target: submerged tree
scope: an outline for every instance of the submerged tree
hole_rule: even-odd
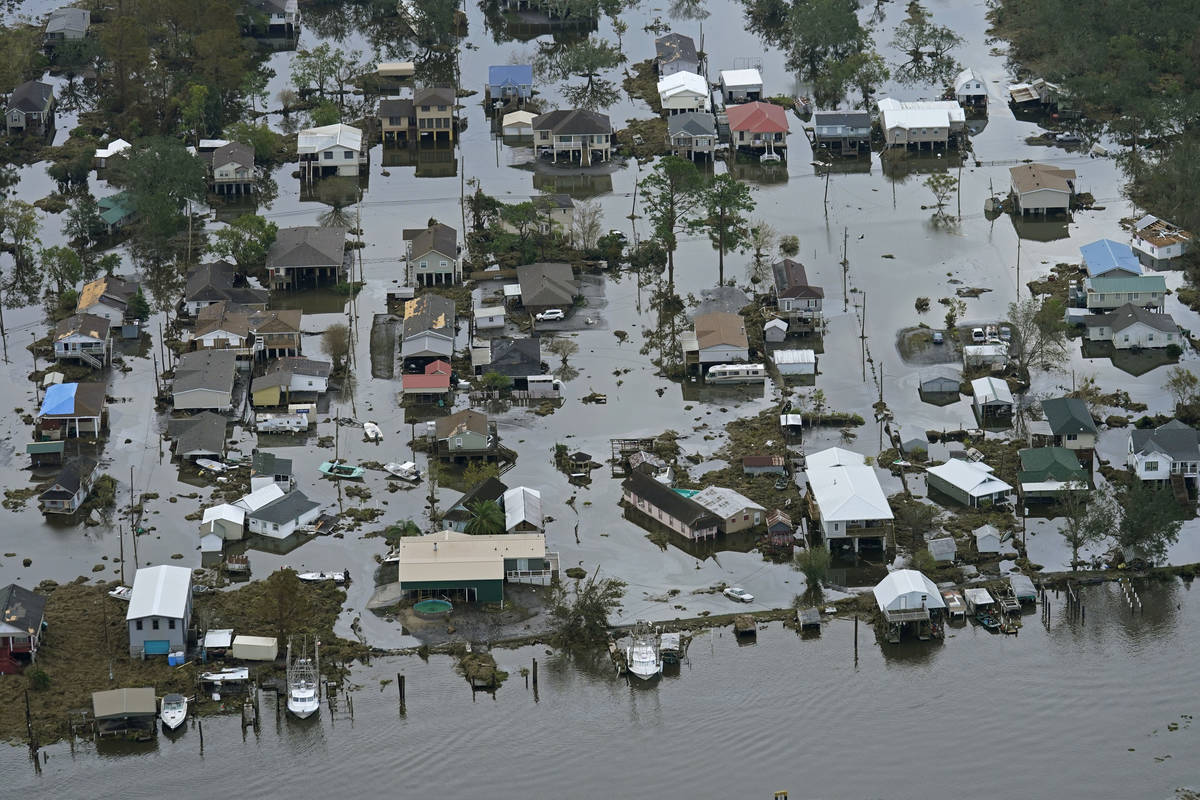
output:
[[[1012,328],[1012,336],[1008,352],[1018,375],[1027,375],[1030,368],[1035,365],[1040,365],[1045,369],[1052,369],[1064,363],[1068,357],[1068,343],[1061,302],[1048,298],[1043,304],[1034,298],[1030,298],[1009,305],[1008,321]]]
[[[7,307],[18,307],[31,304],[38,298],[44,275],[42,270],[38,269],[37,249],[40,244],[38,237],[40,225],[36,208],[30,204],[17,199],[6,199],[0,202],[0,240],[12,259],[12,266],[0,281],[3,304]]]
[[[265,264],[267,254],[275,240],[278,229],[276,223],[267,221],[263,217],[252,214],[245,214],[214,234],[214,239],[210,246],[211,251],[219,257],[233,259],[241,272],[246,273],[249,269],[260,267]]]
[[[563,82],[560,90],[569,106],[592,110],[609,107],[618,97],[615,83],[601,76],[607,71],[614,69],[626,60],[619,47],[601,39],[589,37],[580,41],[567,43],[553,42],[547,44],[543,43],[535,59],[535,67],[547,80]],[[583,84],[570,82],[582,78]]]
[[[568,590],[561,582],[552,585],[549,603],[549,611],[555,644],[563,648],[586,647],[602,643],[608,638],[608,615],[620,609],[626,586],[625,582],[614,578],[599,578],[594,574],[585,581],[578,581]]]
[[[908,4],[908,16],[897,28],[892,44],[895,49],[906,56],[908,60],[897,67],[896,76],[901,82],[945,84],[950,82],[960,67],[950,53],[964,41],[950,28],[934,24],[930,13],[914,0]]]
[[[666,252],[667,262],[668,291],[674,292],[674,254],[677,247],[677,233],[692,221],[703,200],[703,185],[699,172],[692,161],[675,156],[667,156],[660,160],[651,173],[642,184],[643,202],[652,225],[654,234]]]
[[[1125,551],[1127,557],[1140,557],[1155,564],[1165,558],[1168,548],[1177,541],[1182,525],[1180,510],[1170,489],[1136,479],[1119,491],[1117,507],[1121,513],[1116,532],[1117,541]]]
[[[299,628],[297,622],[309,618],[311,614],[310,604],[303,593],[303,585],[295,571],[288,567],[283,567],[273,573],[263,582],[262,591],[257,603],[256,616],[267,624],[276,637],[283,641]]]
[[[794,557],[793,566],[805,576],[806,586],[805,597],[815,600],[822,596],[822,590],[821,583],[827,575],[831,560],[830,550],[822,546],[803,549]]]
[[[748,221],[746,215],[754,210],[755,204],[748,186],[738,181],[726,172],[708,182],[701,191],[701,203],[705,216],[694,223],[695,227],[705,231],[718,253],[719,284],[724,284],[724,259],[727,251],[740,249],[749,237]]]
[[[801,79],[814,87],[815,101],[823,106],[840,100],[854,71],[847,68],[852,58],[868,49],[869,34],[858,21],[858,0],[799,0],[790,6],[786,28],[789,34],[782,37],[782,44],[789,49],[788,67],[798,73]]]
[[[1072,550],[1071,569],[1075,571],[1080,563],[1079,556],[1080,550],[1088,546],[1101,543],[1115,534],[1118,511],[1108,490],[1100,487],[1088,492],[1086,486],[1066,490],[1059,504],[1063,521],[1059,532]]]
[[[326,328],[322,335],[322,351],[329,356],[333,364],[334,371],[340,371],[346,363],[350,355],[351,339],[349,327],[343,323],[335,323]]]
[[[939,218],[945,216],[945,207],[953,196],[958,187],[958,179],[949,173],[940,172],[929,175],[922,184],[935,196],[936,214]]]
[[[765,282],[771,279],[771,267],[770,254],[775,245],[776,235],[775,229],[764,221],[759,220],[750,226],[747,242],[752,254],[752,259],[747,268],[748,278],[753,285]]]

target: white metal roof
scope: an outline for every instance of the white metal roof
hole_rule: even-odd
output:
[[[892,98],[883,98],[876,103],[881,114],[885,111],[931,111],[944,112],[948,121],[954,124],[965,123],[965,110],[955,100],[921,101],[899,101]]]
[[[518,298],[521,296],[520,283],[513,283],[511,284],[505,284],[503,288],[504,298]]]
[[[191,569],[168,565],[160,565],[138,569],[135,575],[126,620],[133,620],[153,616],[181,619],[184,615],[190,595],[191,585]]]
[[[503,116],[502,123],[502,127],[508,127],[517,125],[524,126],[531,126],[533,120],[537,115],[527,111],[513,111]]]
[[[401,583],[473,580],[502,580],[504,576],[504,559],[545,558],[545,534],[537,533],[520,533],[496,535],[472,535],[449,530],[435,533],[416,537],[403,537],[387,560],[398,564],[398,579]]]
[[[994,600],[986,588],[978,587],[963,589],[964,596],[968,602],[974,605],[987,605],[993,603]]]
[[[956,459],[951,459],[945,463],[927,469],[929,474],[935,475],[950,484],[966,492],[973,497],[980,497],[997,493],[1012,491],[1012,487],[992,475],[993,468],[979,462],[973,462]]]
[[[232,645],[233,629],[214,629],[206,632],[203,645],[207,648],[228,648]]]
[[[680,71],[662,78],[657,84],[657,89],[661,99],[665,100],[682,93],[691,93],[708,98],[709,88],[707,80],[703,77],[695,73],[684,71]]]
[[[358,129],[348,125],[336,124],[301,130],[298,135],[297,144],[297,152],[302,154],[319,152],[336,145],[360,152],[362,144],[362,132]]]
[[[975,356],[979,357],[1000,356],[1006,357],[1008,352],[1008,346],[1002,342],[995,344],[971,345],[964,345],[963,350],[964,356]]]
[[[744,69],[722,70],[719,75],[721,84],[726,87],[750,87],[761,86],[763,82],[759,69]]]
[[[809,485],[819,509],[822,522],[835,522],[861,520],[889,520],[894,518],[873,468],[864,465],[838,466],[825,469],[815,469],[810,465],[807,471]]]
[[[240,498],[234,505],[252,513],[257,511],[268,504],[284,496],[286,492],[277,484],[271,483]]]
[[[507,530],[511,530],[523,522],[531,524],[540,530],[543,526],[543,517],[540,491],[522,486],[518,486],[505,491],[503,498]]]
[[[852,466],[865,464],[865,456],[839,447],[831,447],[806,456],[806,470],[825,469],[837,466]]]
[[[981,405],[997,402],[1012,405],[1014,401],[1011,391],[1006,381],[989,376],[972,380],[971,385],[976,404]]]
[[[773,318],[763,325],[765,329],[781,329],[787,331],[788,325],[784,320],[777,318]]]
[[[198,146],[200,150],[210,149],[214,150],[224,146],[230,144],[229,140],[221,139],[200,139]]]
[[[109,143],[105,146],[96,150],[95,155],[96,158],[105,159],[116,155],[130,148],[131,144],[123,139],[119,138]]]
[[[803,418],[801,414],[795,413],[780,414],[780,425],[784,427],[796,426],[801,428],[803,425]]]
[[[505,310],[503,306],[496,306],[494,307],[478,307],[474,309],[474,315],[477,320],[486,319],[498,319],[503,320],[505,316]]]
[[[773,359],[776,364],[806,364],[810,363],[815,364],[816,358],[814,350],[808,349],[790,349],[788,350],[776,350],[771,354]]]
[[[707,487],[691,497],[692,500],[713,513],[723,518],[727,518],[745,510],[752,510],[765,511],[765,508],[735,491],[727,488],[719,487]]]
[[[972,531],[972,533],[976,540],[977,548],[981,552],[999,552],[999,546],[993,548],[990,545],[986,551],[980,546],[985,538],[995,537],[997,544],[1000,542],[1001,536],[1000,531],[994,526],[990,524],[986,524]]]
[[[936,585],[921,572],[909,569],[892,571],[872,589],[880,610],[892,611],[945,608],[945,603]]]
[[[202,522],[205,525],[217,520],[234,522],[240,525],[244,525],[246,510],[229,504],[220,504],[205,509],[203,513]]]
[[[956,93],[960,93],[965,85],[972,82],[978,82],[982,83],[982,79],[977,76],[971,68],[966,68],[959,73],[954,81],[954,85]],[[980,91],[973,88],[973,92]]]

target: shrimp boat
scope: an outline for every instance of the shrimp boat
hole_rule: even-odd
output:
[[[300,655],[293,660],[291,640],[289,640],[287,658],[287,699],[286,704],[287,710],[299,719],[306,719],[319,711],[319,643],[314,643],[313,658],[308,658],[302,645]]]
[[[634,627],[632,634],[632,644],[626,648],[626,660],[629,673],[642,680],[648,681],[661,676],[663,663],[658,640],[648,622],[640,621]]]
[[[764,364],[759,363],[755,364],[718,364],[711,367],[705,375],[705,383],[713,384],[763,383],[768,375]]]
[[[174,730],[180,727],[186,720],[188,708],[188,701],[185,696],[175,693],[164,695],[160,702],[160,720],[168,730]]]

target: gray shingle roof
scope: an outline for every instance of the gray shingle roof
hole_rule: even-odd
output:
[[[804,266],[799,262],[786,258],[772,264],[777,296],[784,298],[823,298],[823,288],[809,285]]]
[[[541,362],[540,339],[536,337],[518,339],[499,338],[491,340],[491,360],[487,368],[488,372],[495,372],[511,377],[524,377],[541,373]]]
[[[0,621],[33,634],[37,633],[44,618],[46,599],[16,584],[10,584],[0,590]]]
[[[340,267],[344,264],[345,242],[349,230],[342,227],[327,227],[304,226],[280,229],[266,259],[267,268],[312,267],[327,266]]]
[[[224,261],[201,263],[189,271],[185,291],[185,300],[190,301],[225,302],[231,305],[262,305],[268,303],[269,295],[267,290],[244,286],[235,287],[236,266]]]
[[[854,128],[869,128],[871,123],[869,113],[864,111],[860,112],[846,111],[815,111],[813,117],[813,127],[834,126],[842,126]]]
[[[422,87],[415,91],[413,103],[417,106],[426,105],[434,106],[439,105],[453,106],[456,101],[454,88],[445,86]]]
[[[252,476],[257,475],[292,475],[292,463],[291,459],[282,458],[271,452],[256,450],[253,454],[251,472]]]
[[[472,488],[457,501],[443,516],[442,520],[463,521],[471,519],[473,515],[471,508],[477,503],[483,501],[498,501],[509,488],[497,478],[489,477]]]
[[[68,459],[48,489],[39,495],[39,499],[70,499],[77,493],[83,484],[86,477],[90,477],[98,464],[95,460],[85,457]]]
[[[623,482],[623,487],[631,491],[639,497],[672,517],[694,528],[699,524],[710,520],[715,526],[717,519],[713,514],[696,502],[679,494],[669,487],[639,470],[634,470]]]
[[[306,512],[318,507],[319,503],[309,500],[300,490],[292,490],[283,496],[250,513],[248,518],[279,524],[290,522],[297,519]]]
[[[517,274],[520,285],[523,305],[548,306],[571,306],[579,289],[571,265],[564,263],[539,263],[517,266]]]
[[[172,391],[177,394],[181,392],[198,389],[206,389],[231,393],[234,385],[236,354],[231,350],[211,350],[185,353],[180,358],[176,367]]]
[[[412,99],[404,98],[385,98],[380,101],[378,112],[378,117],[383,118],[399,117],[400,118],[412,118],[414,115],[414,104]]]
[[[230,142],[210,152],[208,158],[214,168],[230,163],[252,170],[255,162],[253,149],[244,143],[238,142]]]
[[[613,132],[609,116],[594,111],[578,110],[556,110],[535,117],[532,122],[533,131],[548,130],[554,135],[607,134]]]
[[[1087,327],[1107,326],[1112,328],[1114,332],[1119,332],[1139,322],[1162,332],[1173,333],[1178,332],[1178,327],[1170,314],[1152,312],[1139,306],[1128,303],[1109,313],[1093,315],[1088,318]]]
[[[13,89],[8,99],[7,111],[18,110],[25,113],[34,113],[46,110],[50,100],[53,96],[53,86],[35,80],[31,80],[20,85]]]
[[[441,223],[436,223],[432,226],[424,229],[405,229],[402,233],[402,239],[411,242],[411,253],[413,259],[418,259],[432,251],[452,259],[457,257],[457,230]]]
[[[223,455],[225,451],[226,418],[214,413],[206,411],[190,417],[172,419],[168,420],[168,432],[175,440],[173,451],[178,457],[190,454],[214,454]]]
[[[45,29],[46,34],[65,33],[77,33],[81,35],[87,32],[90,25],[90,10],[72,7],[64,7],[51,12],[48,18]]]
[[[656,56],[660,63],[669,63],[680,60],[691,63],[697,62],[698,56],[695,42],[691,37],[677,33],[669,33],[655,40]]]
[[[403,335],[405,339],[427,331],[435,331],[454,337],[455,306],[454,302],[440,295],[429,293],[418,298],[414,313],[406,318],[403,325]]]
[[[1162,453],[1169,456],[1174,460],[1189,461],[1200,460],[1200,432],[1178,420],[1173,420],[1157,428],[1149,430],[1136,429],[1131,432],[1131,443],[1134,453]]]
[[[712,114],[701,112],[687,112],[679,114],[671,115],[668,119],[668,132],[671,137],[682,135],[699,136],[716,136],[716,126],[715,119]]]

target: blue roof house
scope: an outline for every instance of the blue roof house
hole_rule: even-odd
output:
[[[507,102],[517,100],[522,102],[531,98],[533,91],[533,72],[531,64],[515,65],[489,66],[488,78],[488,93],[491,100],[502,100]]]
[[[1087,273],[1091,279],[1103,276],[1114,277],[1139,276],[1142,272],[1141,266],[1137,257],[1129,245],[1108,239],[1102,239],[1095,242],[1082,246],[1080,250]]]

